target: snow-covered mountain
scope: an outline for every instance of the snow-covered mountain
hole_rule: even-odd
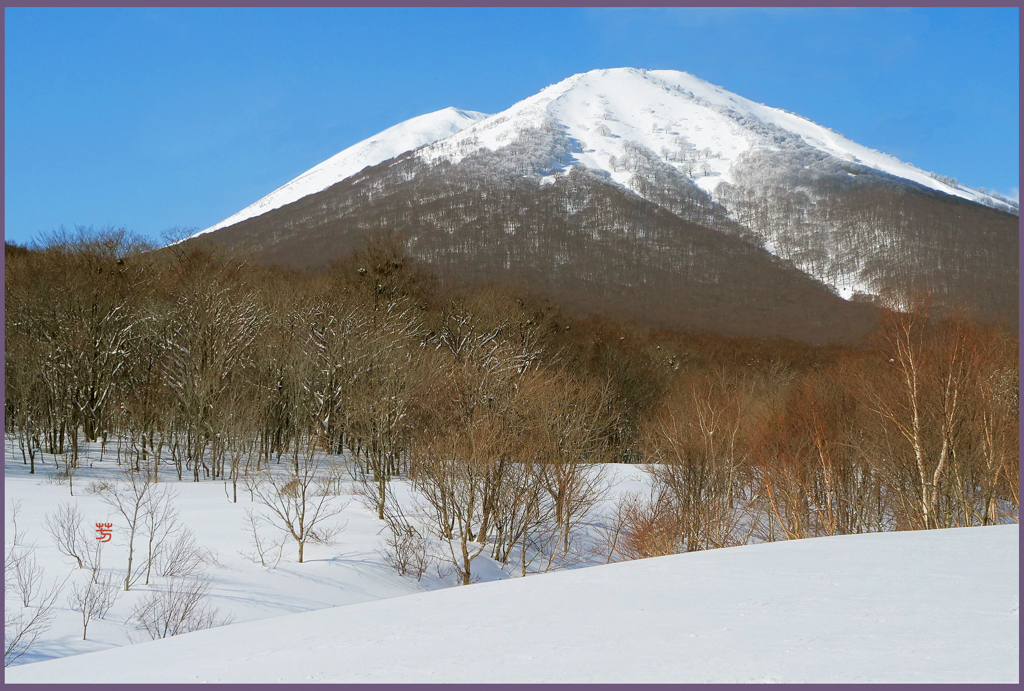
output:
[[[942,307],[971,309],[980,318],[1013,325],[1018,321],[1018,204],[962,185],[863,146],[795,114],[754,102],[683,72],[622,69],[597,70],[569,77],[495,115],[447,110],[400,124],[333,157],[250,207],[205,231],[215,244],[245,246],[261,260],[297,268],[322,268],[358,249],[367,235],[384,231],[403,235],[413,256],[447,278],[465,282],[497,280],[528,286],[582,312],[606,311],[613,301],[619,314],[661,328],[708,330],[735,335],[777,335],[823,342],[836,336],[836,324],[861,324],[842,338],[850,340],[874,323],[873,316],[839,316],[843,308],[817,292],[863,302],[909,290],[930,292]]]
[[[734,182],[733,169],[742,155],[757,149],[776,149],[787,141],[802,143],[842,161],[859,164],[937,191],[998,208],[1017,209],[1013,203],[961,185],[951,178],[926,172],[896,158],[864,146],[796,114],[753,102],[682,71],[617,68],[580,73],[553,85],[495,115],[449,108],[407,120],[343,151],[292,180],[250,206],[202,232],[210,232],[245,220],[322,190],[368,167],[417,148],[422,159],[434,161],[442,158],[455,162],[480,149],[498,150],[516,140],[520,131],[556,125],[575,143],[566,168],[577,165],[602,173],[627,188],[632,174],[627,161],[639,147],[656,153],[662,160],[694,180],[698,187],[712,193],[722,182]]]
[[[327,188],[368,166],[374,165],[403,153],[447,137],[484,118],[487,114],[448,107],[441,110],[416,117],[393,126],[340,152],[290,181],[241,211],[197,234],[207,233],[265,213]]]

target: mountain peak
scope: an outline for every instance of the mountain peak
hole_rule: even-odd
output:
[[[671,70],[648,70],[625,67],[593,70],[566,78],[420,152],[428,160],[445,159],[456,162],[480,147],[495,151],[516,140],[516,131],[558,125],[574,143],[571,164],[595,170],[626,187],[631,174],[617,165],[630,147],[644,147],[690,178],[704,191],[711,193],[723,182],[734,182],[734,167],[741,157],[755,150],[802,146],[814,149],[843,162],[862,166],[941,192],[1012,212],[1016,208],[1004,201],[960,184],[951,178],[926,172],[896,158],[861,145],[802,116],[747,99],[686,72]]]

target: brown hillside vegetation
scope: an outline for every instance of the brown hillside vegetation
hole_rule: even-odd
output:
[[[872,306],[845,302],[819,283],[740,236],[744,231],[698,198],[677,214],[587,173],[575,171],[549,185],[496,169],[487,160],[428,168],[407,158],[398,158],[279,209],[202,237],[222,246],[246,248],[261,262],[296,268],[324,269],[331,262],[358,248],[369,234],[394,231],[407,239],[410,254],[448,283],[467,285],[496,282],[547,296],[578,316],[595,314],[652,328],[717,333],[731,336],[784,337],[815,343],[857,343],[871,330],[875,317]],[[715,230],[683,217],[717,225]]]
[[[936,308],[967,310],[983,321],[1005,324],[1015,329],[1018,323],[1019,217],[884,175],[863,166],[797,152],[759,152],[737,167],[735,184],[716,189],[716,198],[730,209],[737,220],[775,248],[779,255],[820,280],[834,283],[853,278],[874,294],[926,292],[933,296]],[[765,177],[765,171],[786,170],[791,174]]]
[[[588,510],[602,495],[600,467],[609,462],[657,464],[652,492],[625,497],[600,549],[611,560],[807,536],[989,524],[1017,520],[1019,503],[1017,335],[1002,328],[934,317],[927,299],[902,312],[887,311],[864,348],[818,347],[794,340],[742,338],[657,331],[600,317],[576,319],[547,298],[493,284],[468,290],[445,285],[386,236],[320,273],[288,272],[194,243],[152,254],[127,233],[65,234],[34,251],[5,253],[5,431],[33,473],[42,453],[59,463],[56,479],[72,483],[81,439],[109,441],[126,471],[152,482],[169,473],[196,481],[223,481],[237,501],[238,484],[265,493],[268,502],[304,501],[326,453],[346,453],[357,462],[366,500],[393,534],[395,549],[415,549],[417,535],[395,509],[392,479],[408,478],[424,498],[434,533],[452,546],[451,564],[469,584],[475,558],[485,550],[502,565],[540,570],[573,563]],[[269,484],[270,466],[286,473]]]

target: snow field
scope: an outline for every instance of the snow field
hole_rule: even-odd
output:
[[[100,463],[93,448],[75,478],[75,495],[47,479],[54,467],[48,458],[32,477],[9,445],[5,455],[5,532],[11,534],[11,504],[20,500],[19,532],[45,571],[44,585],[67,578],[53,627],[20,662],[6,669],[5,682],[426,682],[1017,682],[1019,675],[1019,530],[1018,525],[822,538],[746,546],[512,578],[483,553],[474,563],[475,586],[451,588],[457,577],[431,569],[421,580],[399,576],[382,557],[383,524],[346,490],[331,500],[345,507],[336,520],[346,527],[331,545],[306,544],[306,563],[297,564],[295,543],[288,541],[278,568],[264,568],[239,554],[253,550],[246,532],[245,508],[257,508],[241,486],[237,505],[231,502],[222,482],[181,482],[166,468],[161,480],[174,491],[179,518],[217,558],[205,569],[213,584],[209,602],[235,623],[151,642],[125,622],[134,604],[167,579],[154,577],[152,586],[134,585],[104,618],[90,623],[88,641],[81,641],[81,616],[69,608],[65,597],[72,584],[88,578],[57,551],[42,524],[61,502],[76,501],[92,537],[94,522],[113,522],[115,538],[103,553],[103,566],[124,577],[123,525],[88,487],[118,476],[110,451]],[[650,485],[642,467],[610,466],[612,490],[594,515],[608,515],[624,492],[645,492]],[[17,593],[7,592],[5,608],[21,607]],[[396,482],[399,499],[407,501],[407,484]]]
[[[344,528],[329,545],[306,543],[303,564],[297,563],[297,545],[290,537],[285,541],[277,568],[267,568],[253,561],[254,551],[246,510],[267,513],[239,482],[237,503],[231,502],[231,486],[218,481],[193,482],[187,472],[180,482],[172,468],[162,467],[159,485],[172,489],[179,522],[193,532],[198,545],[211,551],[215,559],[202,573],[212,580],[209,603],[219,610],[219,616],[237,623],[411,594],[455,585],[460,581],[450,565],[431,566],[419,581],[412,575],[400,576],[382,556],[387,533],[385,525],[352,494],[355,485],[347,473],[340,495],[329,500],[332,506],[345,508],[326,523]],[[89,624],[87,640],[82,641],[82,617],[66,601],[73,584],[86,585],[90,573],[59,552],[45,526],[47,514],[55,514],[62,502],[76,504],[84,519],[83,527],[89,541],[97,537],[96,522],[113,523],[113,539],[102,548],[102,568],[123,585],[128,552],[125,519],[111,509],[89,487],[120,478],[111,441],[101,462],[97,445],[91,445],[82,453],[82,468],[74,475],[74,497],[66,484],[53,483],[54,462],[49,454],[37,461],[36,474],[31,476],[10,439],[5,446],[5,535],[12,535],[11,508],[19,501],[18,531],[44,572],[44,586],[63,581],[63,591],[57,602],[54,624],[16,665],[128,645],[149,638],[127,622],[135,605],[155,589],[174,580],[153,575],[149,587],[140,579],[128,593],[122,593],[110,612]],[[646,492],[648,479],[641,467],[614,466],[612,492],[594,512],[595,517],[611,512],[621,492]],[[519,575],[514,562],[504,569],[485,552],[473,561],[473,581],[499,580]],[[406,507],[410,506],[408,484],[399,478],[391,483],[397,499]],[[134,572],[145,559],[145,537],[136,537]],[[4,606],[9,610],[22,608],[18,594],[8,591]],[[266,525],[259,531],[265,540],[285,539]],[[442,553],[440,540],[434,548]],[[272,549],[271,559],[280,552]]]
[[[608,682],[1018,682],[1019,675],[1018,525],[936,531],[859,535],[747,546],[608,565],[377,601],[233,625],[125,648],[8,669],[6,682],[275,682]]]

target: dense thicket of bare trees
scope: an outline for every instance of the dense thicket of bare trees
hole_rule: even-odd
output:
[[[193,242],[152,252],[125,231],[58,233],[30,252],[9,246],[6,255],[5,430],[32,469],[49,464],[70,477],[82,440],[99,441],[130,480],[105,496],[137,530],[141,567],[130,562],[125,589],[177,548],[171,513],[160,520],[160,473],[195,482],[221,480],[235,501],[239,482],[268,507],[262,521],[276,523],[298,543],[326,538],[324,497],[333,491],[321,460],[326,454],[349,454],[367,501],[392,530],[394,547],[414,555],[421,573],[424,534],[397,513],[390,487],[397,476],[412,482],[430,533],[451,550],[438,556],[470,583],[474,558],[484,553],[510,568],[544,570],[589,556],[581,537],[607,487],[601,470],[610,462],[652,463],[652,493],[627,499],[605,530],[607,559],[706,549],[744,542],[885,530],[978,525],[1016,519],[1019,503],[1017,336],[1000,329],[931,314],[926,300],[893,304],[869,347],[857,350],[813,347],[791,342],[660,333],[605,321],[570,319],[548,302],[495,286],[463,291],[441,286],[412,262],[394,237],[382,236],[322,274],[284,273]],[[71,506],[63,508],[50,530],[70,559],[85,564]]]

